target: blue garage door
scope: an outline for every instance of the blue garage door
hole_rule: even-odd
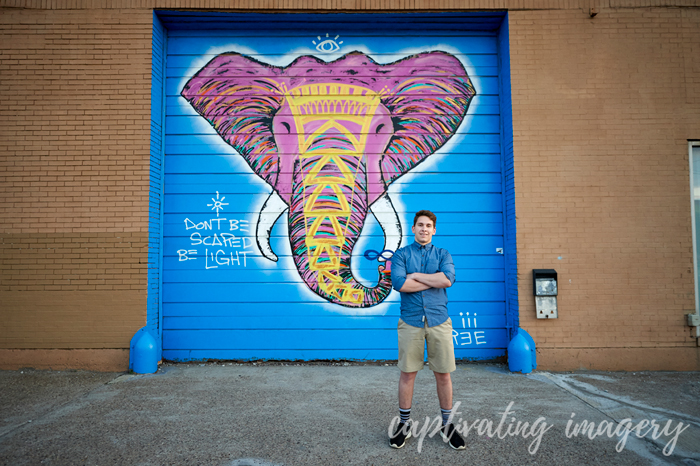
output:
[[[457,358],[486,359],[504,355],[507,343],[503,197],[500,127],[497,26],[501,19],[485,16],[456,20],[451,17],[333,15],[328,17],[259,15],[227,20],[224,15],[203,19],[182,14],[170,17],[167,43],[163,295],[163,354],[166,359],[396,359],[399,294],[391,289],[390,274],[383,270],[393,251],[412,242],[411,227],[415,211],[428,208],[438,215],[435,245],[449,249],[455,262],[457,281],[448,291]]]

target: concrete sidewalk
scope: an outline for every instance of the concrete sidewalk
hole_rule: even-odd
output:
[[[388,447],[388,425],[397,413],[397,384],[399,372],[395,366],[336,363],[297,364],[291,363],[221,363],[163,365],[155,375],[83,372],[0,371],[0,464],[13,465],[325,465],[408,465],[431,464],[507,465],[658,464],[700,465],[700,373],[641,372],[633,373],[604,373],[598,372],[511,374],[503,365],[485,364],[459,365],[453,377],[455,403],[459,402],[461,425],[470,427],[466,451],[454,451],[426,429],[421,440],[419,432],[440,414],[431,371],[419,372],[411,415],[418,424],[418,437],[410,439],[401,451]],[[626,425],[639,428],[630,434],[617,426],[625,419],[630,419]],[[594,430],[576,432],[583,422],[594,423]],[[508,416],[502,414],[512,402]]]

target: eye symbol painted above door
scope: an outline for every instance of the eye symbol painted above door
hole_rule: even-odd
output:
[[[316,47],[316,51],[323,53],[331,53],[340,50],[340,45],[342,45],[344,41],[337,41],[340,36],[338,35],[331,39],[328,33],[326,35],[326,39],[322,40],[321,36],[317,36],[318,44],[316,40],[312,40],[312,42]]]

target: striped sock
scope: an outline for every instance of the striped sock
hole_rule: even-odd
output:
[[[406,409],[400,409],[402,408],[399,409],[400,413],[400,422],[403,423],[407,423],[410,418],[410,413],[411,409],[410,408]]]
[[[442,422],[443,426],[446,425],[452,412],[452,409],[445,409],[441,408],[442,418]]]

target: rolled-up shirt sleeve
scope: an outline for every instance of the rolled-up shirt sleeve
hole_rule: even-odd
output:
[[[392,286],[396,291],[400,291],[400,290],[404,285],[406,281],[406,265],[404,256],[401,250],[398,250],[393,256],[391,260],[391,272]]]
[[[454,285],[456,278],[455,268],[451,254],[443,249],[444,253],[441,258],[440,263],[440,271],[444,273],[446,277],[450,280],[451,284]],[[392,264],[392,281],[393,279],[393,262]]]

